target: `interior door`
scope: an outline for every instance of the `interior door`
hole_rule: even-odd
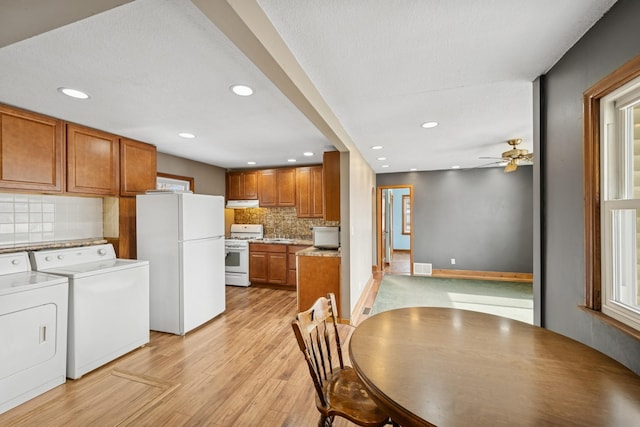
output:
[[[397,254],[394,267],[398,271],[409,272],[412,276],[413,272],[413,226],[408,230],[408,236],[403,236],[402,227],[398,228],[393,234],[393,205],[391,205],[393,198],[400,199],[408,194],[411,206],[413,203],[413,186],[409,184],[404,185],[384,186],[378,186],[376,202],[377,232],[376,237],[377,241],[376,262],[377,266],[384,271],[386,267],[390,267],[393,255],[395,251],[393,250],[394,240],[398,240],[401,242],[395,242],[401,245],[403,251],[409,250],[408,258]],[[409,222],[412,226],[413,222],[410,218]],[[399,211],[395,216],[402,215]],[[413,205],[408,208],[413,210]],[[393,190],[403,190],[400,192]],[[408,265],[404,264],[407,261]]]
[[[388,215],[388,225],[387,223],[388,236],[387,243],[388,247],[387,251],[388,255],[388,262],[391,263],[393,259],[394,223],[393,217],[394,207],[394,197],[393,190],[389,190],[388,205],[387,209]]]
[[[382,260],[383,266],[388,263],[387,250],[387,217],[386,213],[387,209],[387,200],[388,190],[382,190],[381,213],[381,222],[380,220],[381,227],[381,238],[382,256]]]

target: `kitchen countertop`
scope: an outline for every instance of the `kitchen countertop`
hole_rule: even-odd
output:
[[[308,239],[290,239],[268,238],[248,240],[250,243],[273,244],[303,246],[307,246],[309,247],[296,252],[297,257],[298,256],[334,257],[341,257],[341,252],[340,248],[336,249],[321,249],[313,247],[313,241]]]
[[[61,241],[55,241],[7,245],[0,245],[0,253],[8,253],[24,251],[32,251],[46,249],[53,249],[74,247],[87,246],[108,243],[107,240],[100,238],[94,238],[90,239],[73,240]]]
[[[328,257],[341,257],[341,248],[335,249],[321,249],[313,247],[310,247],[296,252],[296,256],[305,256]]]
[[[267,238],[262,239],[253,239],[248,241],[251,243],[276,244],[291,245],[308,246],[312,246],[313,243],[312,240],[306,239],[299,239],[291,238],[293,239]]]

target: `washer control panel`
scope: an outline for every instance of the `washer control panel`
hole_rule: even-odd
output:
[[[115,251],[112,244],[102,244],[75,248],[53,249],[30,252],[31,262],[34,270],[44,270],[54,268],[66,267],[67,266],[94,262],[112,259],[116,259]]]

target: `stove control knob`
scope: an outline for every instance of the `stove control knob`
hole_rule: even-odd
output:
[[[45,261],[51,261],[52,259],[52,257],[50,256],[46,256],[45,259]]]
[[[15,265],[19,265],[20,263],[21,262],[17,259],[13,259],[15,260],[12,260],[12,264]]]
[[[98,252],[99,255],[103,256],[107,254],[107,251],[104,249],[99,249]]]

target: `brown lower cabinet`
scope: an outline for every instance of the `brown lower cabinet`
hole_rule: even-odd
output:
[[[342,310],[341,301],[340,284],[341,258],[337,256],[313,256],[297,255],[297,275],[298,279],[297,288],[298,312],[309,309],[319,297],[325,296],[329,293],[334,293],[339,310]]]
[[[297,284],[297,279],[296,256],[296,252],[305,249],[309,247],[308,245],[289,245],[287,250],[288,254],[288,279],[287,284],[295,288]]]
[[[249,279],[251,283],[286,285],[288,277],[287,258],[287,245],[277,244],[249,243]]]

